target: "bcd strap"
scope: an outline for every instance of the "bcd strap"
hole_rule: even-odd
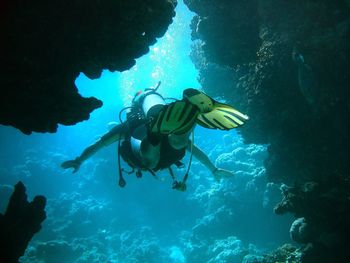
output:
[[[176,180],[172,170],[170,166],[169,167],[169,171],[173,179],[173,183],[172,188],[176,190],[182,191],[186,191],[187,188],[186,183],[189,173],[192,161],[193,153],[194,135],[194,131],[192,131],[191,141],[191,145],[190,150],[191,151],[190,158],[187,169],[186,173],[184,176],[183,180],[179,182],[179,181]]]
[[[119,186],[123,188],[124,186],[125,188],[126,183],[125,179],[123,177],[123,171],[121,165],[120,154],[121,144],[121,140],[119,140],[118,143],[118,161],[119,177],[119,183],[118,181]]]

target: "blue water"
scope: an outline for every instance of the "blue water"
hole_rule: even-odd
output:
[[[33,239],[22,262],[241,262],[247,254],[259,256],[268,249],[273,249],[290,240],[286,235],[291,218],[274,216],[272,209],[279,197],[278,185],[266,185],[263,162],[267,156],[266,145],[245,145],[237,131],[225,132],[195,128],[195,143],[204,150],[217,166],[234,171],[235,177],[216,182],[205,168],[194,159],[192,166],[186,193],[171,190],[171,179],[167,172],[160,172],[158,181],[146,172],[141,180],[132,175],[126,177],[127,184],[124,189],[118,188],[117,147],[112,145],[103,149],[86,162],[76,174],[60,169],[62,161],[75,158],[87,146],[108,131],[108,122],[117,122],[119,110],[128,105],[136,92],[162,82],[159,91],[165,97],[181,98],[182,91],[189,87],[200,88],[197,78],[198,74],[189,57],[191,44],[189,24],[193,15],[180,1],[175,19],[163,38],[159,39],[146,55],[138,59],[136,65],[128,71],[117,73],[104,71],[100,79],[90,80],[83,73],[75,80],[80,93],[84,97],[93,96],[103,101],[103,107],[93,112],[90,119],[73,126],[60,126],[56,134],[33,134],[27,137],[12,127],[0,127],[0,185],[14,185],[19,179],[26,185],[29,198],[41,193],[47,197],[47,218],[40,233]],[[4,211],[9,193],[2,191],[0,209]],[[185,171],[179,169],[176,174],[180,179]],[[183,162],[188,164],[188,155]]]

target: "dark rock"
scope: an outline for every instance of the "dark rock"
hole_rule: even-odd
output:
[[[0,124],[15,126],[24,133],[29,134],[33,131],[40,132],[55,132],[58,124],[72,125],[80,121],[88,119],[91,111],[102,106],[102,102],[94,98],[84,98],[79,95],[73,81],[83,71],[89,78],[98,78],[104,68],[113,71],[120,71],[127,70],[135,64],[135,59],[148,52],[149,46],[155,43],[157,38],[164,34],[174,15],[174,7],[177,1],[149,0],[128,0],[116,1],[110,0],[100,1],[96,0],[80,1],[40,1],[32,2],[24,0],[19,1],[8,1],[1,5],[0,32],[1,36],[0,49],[0,84],[2,92],[0,103]]]
[[[14,188],[12,187],[14,186],[6,185],[0,185],[0,212],[1,212],[5,211],[6,208],[9,200]]]
[[[307,243],[309,236],[308,225],[305,219],[306,218],[301,217],[301,218],[296,219],[291,226],[290,231],[290,236],[293,241],[300,243]]]
[[[301,243],[309,243],[303,248],[306,259],[302,262],[329,262],[333,260],[337,262],[343,262],[343,260],[350,257],[347,247],[350,242],[350,238],[347,234],[350,230],[349,221],[350,223],[350,200],[348,196],[349,185],[338,186],[339,182],[330,182],[323,184],[317,184],[313,182],[308,182],[302,185],[284,189],[283,194],[283,199],[275,208],[275,212],[279,214],[289,212],[293,213],[297,217],[302,215],[305,217],[297,219],[291,228],[291,236],[294,241]],[[316,256],[322,261],[315,261]]]
[[[186,0],[184,1],[190,10],[198,14],[192,22],[192,37],[195,39],[199,38],[204,40],[204,44],[203,49],[210,61],[223,65],[231,66],[254,61],[256,57],[256,52],[260,44],[259,33],[259,22],[260,18],[258,12],[258,5],[256,0],[244,1],[227,1],[223,0],[217,1]]]
[[[46,218],[45,208],[46,202],[46,198],[42,196],[36,196],[32,202],[27,201],[26,189],[22,182],[18,182],[11,197],[5,214],[0,214],[0,262],[9,263],[18,262],[18,260],[23,254],[34,234],[38,232],[41,228],[41,224]]]
[[[193,36],[200,39],[201,43],[194,46],[193,58],[200,73],[200,82],[207,93],[220,95],[251,118],[246,125],[240,130],[246,143],[268,144],[269,157],[265,162],[266,173],[268,181],[296,186],[285,192],[285,197],[275,211],[279,213],[291,212],[297,217],[305,217],[312,234],[312,243],[301,253],[306,255],[306,262],[343,262],[350,257],[348,251],[350,239],[345,233],[349,233],[350,203],[349,205],[350,179],[350,142],[349,135],[350,75],[348,71],[350,64],[350,11],[348,2],[327,0],[317,1],[282,1],[278,2],[269,0],[257,1],[242,1],[241,13],[229,12],[237,7],[237,1],[221,1],[213,3],[205,0],[185,1],[198,15],[192,26]],[[302,55],[309,72],[304,71],[301,77],[300,67],[293,58],[296,51]],[[251,26],[237,35],[231,31],[239,28],[242,24]],[[224,12],[218,12],[222,6],[226,6]],[[231,54],[242,54],[240,59]],[[311,261],[320,258],[324,261]],[[252,10],[248,16],[247,10]]]

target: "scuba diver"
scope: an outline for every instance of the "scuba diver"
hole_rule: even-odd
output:
[[[161,83],[159,81],[156,87],[137,92],[132,101],[132,105],[124,108],[119,112],[120,123],[104,135],[96,142],[85,149],[77,158],[62,163],[61,167],[65,169],[73,168],[73,173],[78,171],[82,163],[102,148],[118,141],[119,186],[123,188],[126,184],[123,172],[130,174],[135,172],[137,177],[142,177],[142,171],[147,171],[156,177],[156,172],[163,169],[168,169],[173,181],[173,189],[185,191],[193,154],[204,166],[210,170],[216,180],[232,176],[232,172],[215,167],[206,154],[194,144],[194,135],[193,130],[196,124],[211,129],[229,130],[241,126],[248,117],[228,105],[216,101],[202,92],[195,89],[187,89],[183,91],[183,99],[167,104],[162,96],[157,91]],[[185,154],[187,149],[190,153],[190,158],[184,178],[180,181],[176,180],[174,173],[171,166],[185,167],[181,161]],[[124,171],[120,162],[121,156],[131,168],[131,172]],[[124,110],[128,110],[124,122],[121,117]]]

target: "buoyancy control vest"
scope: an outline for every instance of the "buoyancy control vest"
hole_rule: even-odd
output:
[[[152,134],[150,134],[148,126],[166,104],[165,99],[157,92],[160,82],[159,82],[155,89],[146,89],[144,92],[140,91],[136,93],[132,101],[132,106],[124,108],[129,110],[126,115],[126,121],[130,131],[129,135],[125,137],[123,141],[119,141],[118,150],[119,180],[119,186],[124,187],[126,183],[121,172],[127,172],[121,167],[120,160],[120,156],[132,168],[129,174],[135,172],[137,177],[142,177],[142,171],[149,171],[152,175],[156,177],[155,172],[164,169],[168,169],[174,181],[173,188],[184,191],[186,187],[185,183],[189,172],[189,166],[183,182],[176,181],[170,166],[174,164],[178,167],[182,167],[184,166],[181,160],[185,155],[186,151],[186,148],[180,149],[174,149],[169,142],[168,135],[164,135],[160,134],[156,136]],[[142,161],[140,157],[135,151],[135,146],[140,149],[140,145],[135,145],[141,143],[146,137],[153,145],[160,144],[160,155],[158,163],[154,169],[150,169],[142,164]],[[121,122],[121,112],[119,116]],[[192,158],[192,153],[191,155],[190,161]]]

